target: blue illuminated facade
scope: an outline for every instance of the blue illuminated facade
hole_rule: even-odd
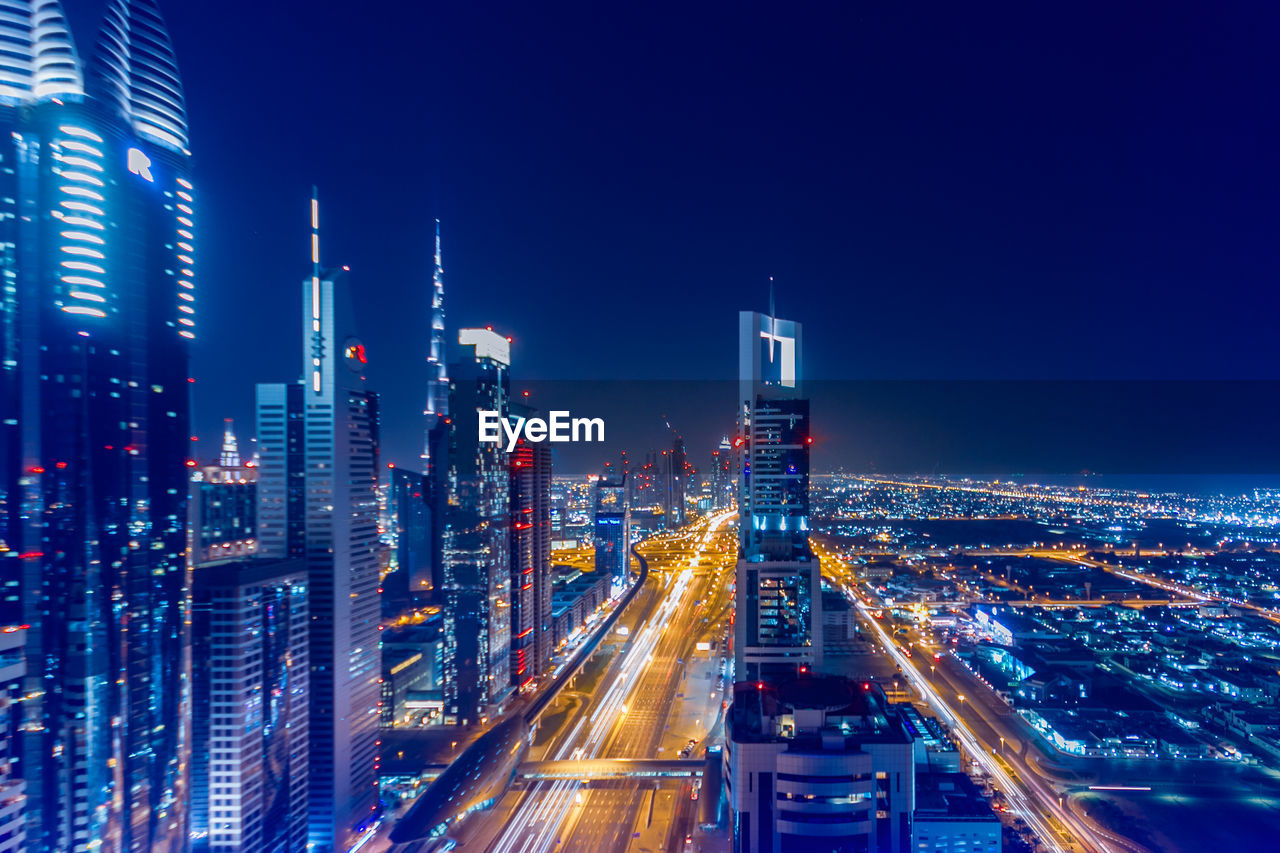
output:
[[[499,444],[478,442],[478,411],[491,411],[507,416],[510,399],[509,379],[510,353],[508,340],[487,329],[460,329],[457,348],[449,366],[451,386],[450,403],[449,491],[444,534],[445,638],[445,723],[470,724],[486,716],[495,716],[511,693],[511,542],[508,527],[510,504],[510,464]]]
[[[0,529],[4,580],[19,592],[8,604],[30,626],[18,772],[27,782],[26,830],[28,850],[178,851],[187,848],[190,691],[186,520],[189,408],[188,349],[197,332],[195,300],[195,214],[182,90],[170,41],[154,0],[108,0],[91,62],[83,63],[57,0],[8,0],[0,17],[0,257],[0,423]]]
[[[809,547],[809,401],[802,396],[801,324],[746,310],[739,315],[739,558],[736,575],[735,680],[772,682],[794,676],[804,668],[818,672],[822,665],[820,568]]]

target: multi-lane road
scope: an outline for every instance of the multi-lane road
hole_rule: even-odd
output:
[[[846,591],[854,603],[861,622],[892,659],[919,695],[950,728],[953,736],[970,759],[977,762],[1004,794],[1012,810],[1030,825],[1046,848],[1057,853],[1106,853],[1125,850],[1136,851],[1140,848],[1091,825],[1075,814],[1053,787],[1030,770],[1019,751],[1007,749],[1010,742],[1020,743],[999,720],[999,714],[988,708],[985,714],[978,710],[990,697],[973,690],[962,692],[945,676],[949,664],[940,659],[926,664],[906,654],[873,613],[847,564],[837,556],[819,546],[825,577]]]
[[[563,707],[548,709],[556,731],[539,739],[538,751],[543,759],[676,757],[682,745],[667,729],[687,665],[698,642],[724,642],[736,545],[727,523],[733,515],[726,512],[677,533],[652,539],[639,548],[649,563],[651,593],[619,626],[628,633],[625,644],[589,691],[565,696]],[[502,828],[460,839],[460,849],[506,853],[546,853],[550,851],[626,851],[636,841],[636,833],[648,823],[654,795],[651,783],[632,781],[585,784],[575,779],[536,783],[503,799],[484,823]],[[691,826],[690,786],[685,782],[675,800],[674,814],[663,814],[667,850],[676,849]]]

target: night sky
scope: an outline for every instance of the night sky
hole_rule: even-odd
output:
[[[1265,3],[1123,4],[852,2],[810,4],[175,2],[163,2],[184,77],[198,184],[200,336],[194,359],[197,427],[207,442],[230,415],[251,433],[252,383],[296,378],[299,284],[307,269],[307,194],[320,185],[325,262],[352,265],[373,388],[383,393],[387,459],[410,462],[418,451],[433,217],[442,218],[449,325],[490,325],[515,337],[515,375],[535,379],[732,378],[736,369],[736,310],[767,307],[767,277],[776,277],[778,314],[804,322],[808,374],[849,379],[1277,379],[1275,291],[1280,270],[1280,101],[1275,43],[1280,6]]]

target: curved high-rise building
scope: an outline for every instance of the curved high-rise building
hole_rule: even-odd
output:
[[[29,850],[180,851],[188,846],[187,780],[190,746],[189,582],[185,533],[189,423],[188,349],[196,336],[195,217],[184,103],[174,54],[155,0],[109,0],[91,51],[82,55],[58,0],[0,0],[0,381],[0,568],[5,592],[0,620],[29,624],[23,722],[14,749],[26,787],[25,830]]]

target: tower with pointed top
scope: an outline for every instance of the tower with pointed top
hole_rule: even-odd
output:
[[[424,449],[424,459],[429,461],[432,452],[429,434],[437,419],[448,415],[449,386],[447,373],[446,356],[443,270],[441,249],[440,220],[435,219],[434,261],[432,281],[431,327],[427,359],[428,369],[428,385],[425,411],[428,437]]]
[[[309,795],[308,849],[322,853],[350,850],[376,827],[378,796],[376,775],[380,665],[379,630],[378,396],[365,386],[368,352],[355,327],[351,285],[346,269],[327,269],[321,265],[319,199],[313,189],[310,205],[310,268],[300,287],[300,383],[258,385],[260,553],[270,557],[304,556],[309,580]]]
[[[222,467],[229,468],[240,467],[241,463],[238,448],[238,442],[234,430],[234,424],[233,419],[227,417],[224,421],[224,432],[219,463]]]
[[[187,847],[191,700],[187,542],[190,414],[189,348],[196,335],[196,223],[184,99],[174,51],[155,0],[107,0],[89,63],[84,63],[59,0],[5,0],[0,24],[0,204],[0,540],[0,576],[19,590],[18,609],[28,633],[19,770],[25,782],[26,845],[31,850],[181,851]]]

